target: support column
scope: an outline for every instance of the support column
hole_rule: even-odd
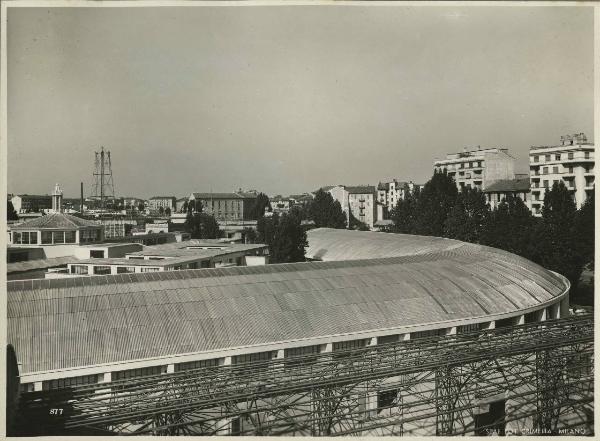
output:
[[[169,364],[168,363],[166,372],[167,374],[170,373],[174,373],[175,371],[175,364]]]
[[[34,391],[42,391],[43,389],[43,382],[39,381],[38,382],[34,382]]]
[[[456,335],[457,333],[457,327],[446,328],[446,335]]]
[[[525,315],[521,315],[517,317],[515,317],[515,324],[518,325],[524,325],[525,323]]]
[[[403,341],[409,341],[411,338],[411,334],[409,333],[408,333],[401,335],[401,336],[400,340]]]
[[[495,321],[491,321],[487,324],[486,329],[491,330],[496,328],[496,323]]]
[[[228,357],[224,357],[223,365],[228,366],[232,365],[232,357],[230,356],[226,356]]]

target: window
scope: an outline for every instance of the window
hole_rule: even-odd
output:
[[[240,364],[260,362],[268,361],[273,358],[273,351],[266,351],[268,352],[255,353],[240,355],[232,357],[232,364]]]
[[[398,393],[397,388],[392,390],[384,391],[379,391],[377,394],[377,413],[379,414],[383,411],[390,408],[395,407],[397,403]]]
[[[549,182],[548,180],[544,180],[543,183],[544,188],[549,188]]]
[[[569,174],[572,174],[573,172],[573,167],[572,166],[568,168],[569,172]]]
[[[163,374],[167,372],[167,366],[154,366],[142,368],[133,369],[122,371],[113,372],[111,377],[112,381],[116,381],[125,379],[151,376]]]
[[[425,338],[437,336],[445,336],[446,334],[446,329],[444,328],[440,328],[442,329],[438,329],[425,331],[411,333],[410,337],[412,341],[412,339]]]
[[[554,166],[553,168],[553,172],[554,174],[558,174],[559,172],[558,166]]]
[[[377,338],[377,344],[379,345],[383,345],[398,342],[399,340],[399,336],[398,334],[395,334],[391,335],[381,336]]]
[[[548,174],[548,167],[543,167],[543,169],[542,173],[544,174]]]
[[[57,244],[61,244],[65,243],[65,232],[63,231],[57,231],[53,232],[53,243]]]
[[[75,243],[76,241],[76,231],[65,231],[65,237],[64,235],[65,243]]]
[[[120,267],[122,266],[118,267],[117,268],[117,274],[130,273],[135,273],[135,267],[133,266],[126,266]]]
[[[321,346],[317,345],[302,347],[285,349],[284,354],[286,367],[299,366],[313,363],[317,361],[316,355],[320,353],[320,347]]]
[[[533,162],[539,162],[539,157],[538,155],[534,155],[533,158]]]
[[[341,342],[333,342],[333,349],[334,357],[339,358],[343,357],[352,356],[352,352],[355,350],[358,350],[367,346],[367,339],[362,339],[358,340],[353,340]]]
[[[545,157],[545,162],[547,162],[551,161],[551,156],[550,154],[546,154]]]
[[[159,268],[153,267],[142,267],[141,270],[142,273],[151,272],[158,272],[159,270]]]
[[[87,265],[71,265],[71,274],[78,274],[87,275],[88,273],[88,269]]]
[[[175,364],[175,372],[187,370],[197,369],[204,368],[215,367],[220,365],[218,357],[217,359],[200,360]]]
[[[109,266],[94,266],[93,269],[93,273],[98,275],[102,275],[111,274],[111,267]]]
[[[52,232],[50,231],[42,231],[41,234],[41,238],[42,244],[52,244]]]
[[[82,376],[60,379],[51,380],[47,381],[43,381],[42,388],[44,391],[60,389],[71,388],[69,387],[98,383],[98,374],[94,375],[90,375]]]
[[[477,323],[474,324],[458,326],[457,329],[457,333],[468,333],[475,332],[481,329],[481,324]]]
[[[590,159],[590,152],[586,151],[584,154],[585,155],[585,159]]]
[[[568,159],[570,160],[574,159],[574,156],[573,152],[569,152],[568,155]]]

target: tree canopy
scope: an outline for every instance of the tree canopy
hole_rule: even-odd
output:
[[[7,219],[8,221],[15,220],[19,220],[18,215],[12,203],[13,202],[9,200],[7,203]]]
[[[261,192],[257,196],[252,207],[251,211],[251,215],[252,219],[256,219],[257,220],[264,216],[266,210],[271,211],[271,206],[269,198],[267,195]]]
[[[216,220],[213,215],[199,212],[194,213],[188,212],[184,226],[185,231],[191,234],[191,239],[213,239],[221,237],[221,233],[222,233]]]
[[[479,189],[473,189],[468,187],[462,189],[457,198],[444,223],[444,228],[445,236],[456,239],[469,242],[479,243],[485,227],[485,225],[490,213],[489,205],[486,203],[485,196]]]
[[[340,203],[334,200],[330,193],[320,189],[316,192],[314,200],[310,202],[308,209],[308,215],[310,220],[314,221],[317,228],[323,227],[341,229],[346,228],[346,216],[341,207]]]
[[[270,254],[272,263],[282,263],[301,262],[305,260],[305,249],[308,245],[306,233],[302,227],[300,218],[293,214],[283,214],[279,220],[275,229],[270,250]]]

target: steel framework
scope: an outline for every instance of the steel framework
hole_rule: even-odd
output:
[[[93,193],[91,197],[100,201],[100,208],[102,209],[106,208],[105,203],[107,198],[114,199],[114,184],[112,172],[112,168],[110,151],[105,152],[103,146],[100,152],[95,152],[94,172],[93,174],[94,178]]]
[[[140,378],[21,395],[18,428],[19,434],[72,434],[235,435],[301,435],[324,436],[355,435],[453,435],[498,433],[553,434],[593,433],[593,318],[589,315],[470,333],[403,341],[344,352],[330,352],[238,365],[210,367]],[[50,415],[50,409],[62,409],[60,415]],[[37,421],[33,429],[30,421]]]

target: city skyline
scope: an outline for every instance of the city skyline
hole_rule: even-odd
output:
[[[8,18],[8,193],[46,194],[59,182],[67,197],[79,197],[79,182],[84,181],[86,197],[91,193],[94,152],[103,146],[112,153],[116,195],[146,197],[167,193],[180,197],[195,191],[231,191],[241,188],[286,195],[313,191],[320,186],[370,184],[394,178],[423,184],[432,174],[434,160],[467,147],[504,147],[516,158],[516,172],[527,173],[529,145],[558,144],[561,135],[583,131],[593,143],[593,11],[584,7],[373,7],[363,6],[331,6],[112,8],[10,8]]]

